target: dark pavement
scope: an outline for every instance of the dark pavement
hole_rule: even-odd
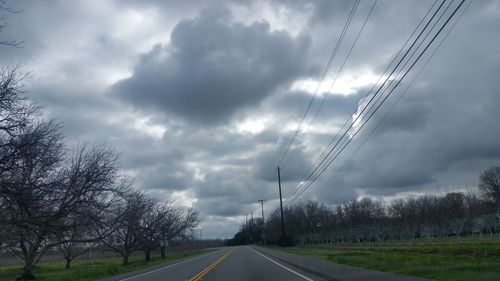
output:
[[[193,277],[199,272],[224,255],[232,250],[232,248],[225,248],[197,256],[175,261],[168,263],[119,275],[104,279],[102,281],[124,281],[128,280],[133,281],[178,280],[188,280]]]
[[[303,280],[312,281],[332,280],[339,281],[364,280],[369,281],[383,280],[394,281],[398,280],[405,281],[421,281],[426,279],[381,272],[342,265],[307,257],[282,252],[265,248],[253,246],[242,246],[225,248],[198,256],[134,272],[105,279],[107,281],[128,280],[132,281],[161,280],[183,280],[197,281],[201,280],[210,281],[218,280],[223,281],[248,281],[252,280],[263,281],[278,281],[283,280],[290,281]]]

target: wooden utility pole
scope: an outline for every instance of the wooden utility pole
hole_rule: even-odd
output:
[[[253,234],[253,211],[251,211],[250,227],[251,234],[252,232]]]
[[[262,223],[261,236],[261,240],[264,245],[267,245],[265,230],[265,222],[264,218],[263,203],[265,200],[262,199],[257,201],[261,203],[261,207]]]
[[[281,187],[280,170],[280,169],[278,165],[278,176],[279,188],[280,204],[281,222],[281,238],[282,242],[284,242],[285,234],[285,230],[283,212],[282,195]]]
[[[264,215],[263,204],[265,200],[262,199],[257,201],[261,203],[261,209],[262,221],[264,224],[265,219],[264,221]]]

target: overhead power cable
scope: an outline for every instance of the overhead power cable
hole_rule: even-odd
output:
[[[299,133],[302,126],[306,117],[309,112],[314,101],[318,93],[322,83],[326,76],[329,71],[331,65],[336,56],[339,49],[343,41],[349,27],[351,23],[353,17],[357,9],[359,4],[359,0],[356,0],[350,12],[339,37],[327,63],[324,68],[321,75],[320,80],[312,97],[311,98],[299,124],[296,129],[293,136],[279,160],[277,166],[280,166],[290,149],[294,141]]]
[[[337,72],[335,77],[332,81],[329,88],[324,95],[322,100],[315,113],[313,117],[308,124],[304,132],[307,132],[317,117],[323,106],[332,89],[341,73],[342,73],[343,69],[360,37],[378,1],[379,0],[375,0],[368,13],[349,50],[341,66]],[[286,159],[284,163],[285,165],[292,157],[295,151],[296,150],[292,150]]]
[[[286,203],[291,203],[307,189],[312,185],[312,184],[328,167],[342,152],[356,136],[361,130],[367,122],[371,119],[374,114],[381,106],[385,102],[389,96],[396,88],[401,82],[404,77],[405,77],[418,61],[443,29],[448,22],[451,18],[462,5],[465,0],[462,1],[452,14],[429,43],[426,47],[420,54],[419,56],[410,67],[402,78],[398,82],[395,86],[389,93],[375,109],[360,127],[358,131],[356,131],[352,137],[348,139],[337,154],[323,166],[319,173],[313,178],[311,182],[310,182],[297,194],[295,198]]]
[[[345,148],[356,136],[359,132],[373,115],[387,99],[392,92],[399,84],[404,77],[408,74],[409,70],[413,67],[433,41],[442,29],[441,28],[433,39],[427,46],[417,59],[407,71],[403,77],[399,79],[396,85],[382,101],[369,116],[365,121],[360,127],[358,131],[354,133],[355,134],[348,139],[343,139],[343,143],[341,146],[340,151],[327,161],[325,165],[319,170],[320,172],[313,177],[312,180],[305,185],[296,196],[300,196],[306,189],[310,187],[310,186],[338,156]],[[332,149],[329,154],[334,150]],[[292,201],[296,199],[294,197]],[[444,25],[441,27],[444,28]],[[447,11],[445,10],[443,13]]]
[[[376,126],[372,129],[368,135],[351,155],[346,160],[341,168],[337,170],[335,174],[329,179],[325,186],[331,183],[342,170],[346,167],[349,162],[361,149],[366,143],[370,137],[372,137],[375,132],[386,119],[412,86],[417,79],[440,48],[456,25],[460,20],[468,9],[472,2],[469,2],[463,10],[460,15],[447,32],[438,45],[427,59],[423,65],[402,93],[398,97],[381,119],[377,122]]]
[[[293,196],[298,192],[299,192],[302,186],[302,183],[307,182],[314,172],[318,169],[322,162],[317,166],[316,166],[330,149],[333,144],[337,145],[341,138],[346,135],[341,132],[347,132],[357,120],[352,121],[349,119],[347,119],[343,126],[335,136],[330,142],[324,149],[321,154],[316,160],[306,174],[302,178],[301,182],[295,189],[288,197],[287,199]],[[436,4],[438,0],[436,0],[424,16],[403,45],[399,50],[377,81],[367,93],[363,100],[368,98],[371,94],[380,81],[384,77],[391,67],[396,61],[399,57],[401,61],[405,57],[400,58],[401,54],[407,45],[419,29],[428,15],[432,10]],[[440,6],[436,10],[430,19],[428,20],[427,25],[423,28],[421,33],[413,40],[418,40],[419,37],[441,8],[445,1],[443,0]],[[388,75],[382,86],[385,84],[390,77],[390,75]],[[372,101],[376,97],[372,96],[372,98],[367,105],[368,106]],[[347,127],[351,122],[351,125],[348,129]],[[408,48],[408,50],[411,49],[413,45]]]
[[[388,98],[413,68],[426,52],[442,31],[450,21],[463,4],[465,0],[462,0],[451,14],[441,26],[424,48],[417,57],[405,71],[404,75],[397,80],[397,82],[379,104],[375,106],[375,109],[369,113],[367,118],[362,120],[363,122],[350,138],[346,139],[337,152],[328,160],[327,159],[334,150],[335,147],[330,150],[327,155],[316,168],[319,172],[311,174],[310,179],[299,191],[295,193],[294,197],[286,201],[286,205],[292,202],[313,184],[314,182],[331,164],[345,149],[362,129],[367,123],[386,101]],[[438,22],[451,4],[450,4],[439,18],[438,17]],[[417,48],[418,48],[427,37],[426,35]],[[346,130],[346,131],[341,139],[351,130]],[[430,33],[436,24],[434,24],[428,34]],[[391,72],[391,76],[395,70],[397,67]],[[412,44],[413,47],[418,39]],[[356,122],[354,120],[350,127]],[[321,164],[326,160],[327,160],[324,165]],[[356,117],[359,117],[363,114],[360,114]],[[415,50],[412,54],[416,54]],[[398,66],[402,61],[402,59],[398,64]],[[429,25],[430,21],[426,26],[427,27]]]

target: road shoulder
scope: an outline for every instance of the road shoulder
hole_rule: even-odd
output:
[[[293,254],[282,251],[256,246],[252,246],[253,249],[278,262],[283,263],[317,276],[323,279],[335,281],[349,281],[353,280],[366,281],[429,281],[429,279],[386,272],[382,272],[374,270],[339,264],[310,257]]]

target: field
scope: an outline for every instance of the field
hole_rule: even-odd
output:
[[[314,257],[338,263],[383,271],[387,271],[445,281],[471,280],[478,281],[500,280],[500,239],[492,237],[492,238],[469,236],[460,241],[454,237],[445,238],[431,241],[418,239],[412,242],[389,242],[341,244],[327,244],[281,249],[291,253]]]
[[[118,274],[124,273],[143,268],[175,260],[204,253],[209,249],[203,249],[199,250],[190,250],[178,252],[170,252],[164,260],[158,256],[153,256],[150,262],[144,262],[144,256],[131,256],[129,265],[125,266],[121,266],[122,260],[119,258],[101,258],[90,264],[88,260],[76,260],[72,262],[70,269],[64,269],[64,262],[50,262],[40,263],[35,269],[34,274],[38,280],[45,281],[80,281],[95,280]],[[0,281],[11,281],[20,275],[23,266],[15,265],[0,266]]]

